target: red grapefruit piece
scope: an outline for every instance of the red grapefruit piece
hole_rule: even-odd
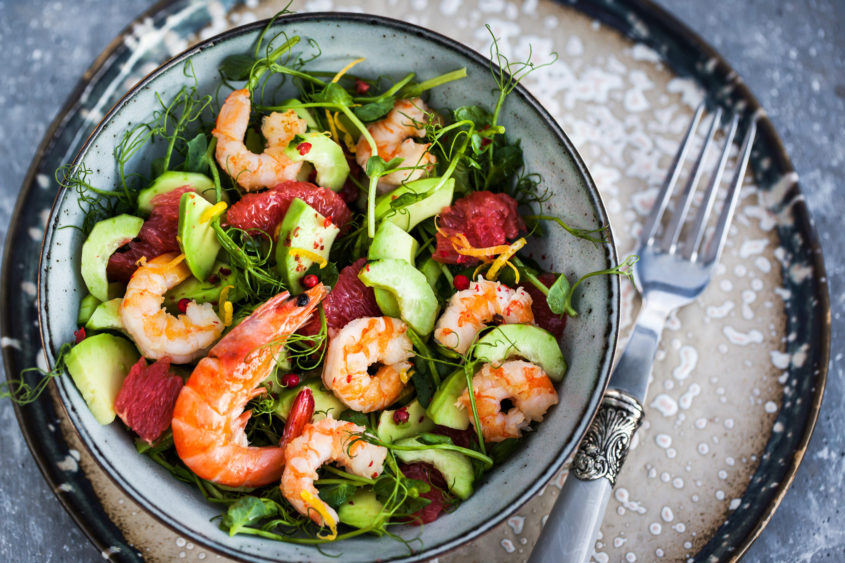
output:
[[[153,208],[149,217],[144,223],[137,237],[119,249],[110,257],[107,269],[108,280],[115,281],[128,282],[137,267],[137,262],[143,257],[151,259],[168,252],[178,252],[179,248],[177,240],[179,205],[179,201],[183,193],[194,190],[190,186],[186,186],[155,196],[152,201]]]
[[[430,503],[409,517],[408,523],[414,525],[426,524],[435,520],[448,504],[448,497],[446,491],[447,484],[441,473],[430,464],[419,463],[401,464],[400,469],[405,477],[425,482],[431,486],[430,491],[418,495],[431,501]]]
[[[182,377],[170,374],[170,357],[165,357],[148,366],[143,356],[130,370],[115,400],[114,408],[121,420],[151,446],[170,426],[176,401],[183,384]]]
[[[320,187],[307,182],[286,181],[266,191],[246,194],[228,210],[226,220],[230,226],[247,231],[262,231],[274,235],[277,225],[281,222],[294,198],[299,198],[312,207],[322,215],[329,218],[340,228],[350,220],[352,214],[342,197],[328,188]]]
[[[375,295],[373,289],[364,285],[358,278],[358,273],[366,263],[366,259],[362,258],[342,269],[339,275],[337,283],[323,302],[328,326],[332,328],[342,328],[351,321],[362,317],[381,316],[382,314],[375,300]]]
[[[505,244],[527,229],[518,213],[516,200],[507,194],[484,191],[477,191],[455,201],[452,205],[441,212],[438,223],[442,232],[448,236],[463,234],[474,247],[481,248]],[[477,258],[458,254],[448,239],[438,232],[436,236],[437,246],[432,258],[441,263],[471,265],[478,262]]]

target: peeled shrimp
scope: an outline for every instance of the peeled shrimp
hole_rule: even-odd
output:
[[[303,294],[292,298],[284,291],[264,303],[220,340],[198,364],[178,396],[172,420],[173,439],[179,458],[198,476],[222,485],[255,487],[278,481],[283,470],[284,450],[279,446],[249,447],[244,430],[251,413],[242,411],[248,401],[263,392],[258,386],[272,371],[286,338],[306,322],[328,291],[321,283]]]
[[[167,253],[147,262],[139,267],[133,274],[129,282],[119,310],[123,327],[133,340],[141,353],[147,358],[158,359],[169,356],[173,363],[189,363],[204,355],[220,336],[225,328],[210,303],[200,304],[190,301],[184,314],[173,316],[162,308],[165,293],[189,277],[191,273],[182,255]]]
[[[319,492],[314,485],[319,467],[328,462],[336,462],[345,467],[348,472],[358,476],[376,479],[382,472],[388,448],[368,443],[356,435],[363,433],[365,428],[350,422],[325,418],[305,426],[301,435],[290,442],[285,449],[286,464],[281,479],[281,493],[302,514],[307,515],[318,525],[328,525],[336,534],[337,513],[318,497]]]
[[[550,379],[539,366],[525,361],[517,360],[505,362],[499,368],[487,363],[473,378],[472,383],[475,400],[484,439],[488,442],[497,442],[510,438],[517,438],[521,436],[521,430],[528,425],[529,421],[541,421],[547,410],[558,402],[558,395]],[[475,426],[475,421],[472,415],[468,389],[458,399],[456,404],[467,409],[471,423]],[[515,405],[506,412],[501,411],[501,402],[508,399]]]
[[[282,113],[274,112],[264,117],[262,123],[262,131],[267,143],[264,152],[260,154],[253,153],[244,145],[244,138],[248,126],[251,106],[248,89],[233,91],[225,101],[218,115],[215,129],[211,132],[217,138],[216,158],[221,167],[227,171],[241,187],[248,191],[253,191],[265,187],[271,187],[285,180],[304,180],[301,176],[307,172],[303,167],[303,161],[293,162],[285,155],[284,151],[289,142],[297,135],[306,132],[306,123],[292,109]]]
[[[488,324],[494,322],[498,324],[522,324],[533,323],[532,298],[523,288],[511,289],[501,283],[481,279],[471,283],[469,288],[455,293],[451,298],[448,305],[435,326],[434,337],[439,344],[464,355],[480,331]]]
[[[354,320],[345,325],[330,341],[322,374],[324,385],[329,389],[345,404],[351,409],[365,413],[383,409],[393,403],[400,395],[411,368],[409,360],[413,355],[413,346],[407,334],[407,325],[399,319],[388,317],[367,317]],[[382,364],[373,377],[367,372],[370,365]]]
[[[412,137],[425,137],[425,129],[416,127],[426,122],[427,107],[419,97],[409,100],[398,100],[385,118],[369,125],[367,128],[374,139],[379,156],[388,162],[395,157],[404,158],[399,168],[418,167],[411,170],[398,170],[381,177],[379,181],[379,191],[383,193],[402,183],[418,179],[431,170],[436,163],[436,157],[428,151],[430,144],[415,143]],[[362,168],[366,168],[366,164],[372,153],[370,146],[363,135],[358,142],[356,150],[356,160]]]

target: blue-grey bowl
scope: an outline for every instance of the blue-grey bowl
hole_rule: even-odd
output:
[[[163,468],[135,451],[132,435],[117,422],[105,427],[96,422],[67,374],[56,381],[67,413],[95,459],[112,479],[149,513],[189,540],[229,557],[253,560],[322,560],[364,561],[423,560],[439,555],[490,530],[538,492],[561,467],[584,434],[600,400],[608,378],[617,337],[619,285],[615,277],[601,276],[588,279],[576,298],[580,315],[569,321],[561,344],[570,367],[559,389],[561,399],[535,431],[524,438],[519,449],[508,461],[489,472],[477,485],[475,494],[452,512],[423,527],[394,528],[412,546],[387,537],[359,537],[316,548],[245,536],[230,537],[216,526],[220,508],[205,501],[199,491],[172,478]],[[481,103],[491,108],[495,103],[495,85],[488,58],[440,34],[406,23],[370,15],[334,13],[314,13],[279,17],[272,25],[271,35],[282,31],[318,41],[323,54],[307,67],[312,70],[336,71],[359,56],[367,59],[354,69],[359,75],[400,77],[412,69],[420,81],[465,66],[468,77],[433,90],[428,101],[434,109]],[[96,128],[73,163],[93,170],[92,183],[108,190],[119,184],[114,149],[124,132],[134,124],[149,121],[157,104],[156,93],[166,100],[172,98],[182,86],[194,82],[184,71],[189,60],[198,80],[199,93],[215,94],[220,84],[218,66],[228,55],[250,52],[266,22],[257,22],[209,39],[164,64],[126,94]],[[508,98],[500,117],[509,137],[521,139],[528,171],[540,174],[552,194],[547,211],[578,227],[595,228],[608,225],[608,219],[594,184],[572,144],[556,122],[521,85]],[[57,196],[43,242],[38,287],[41,334],[49,361],[54,364],[60,345],[73,340],[79,301],[87,293],[79,271],[82,232],[69,226],[81,226],[83,217],[75,190],[61,190]],[[566,272],[571,278],[616,265],[616,256],[610,233],[605,243],[595,244],[574,237],[555,227],[533,245],[533,254],[550,270]],[[127,172],[148,171],[152,160],[161,155],[155,148],[137,156]]]

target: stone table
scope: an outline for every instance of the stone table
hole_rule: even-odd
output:
[[[714,47],[737,70],[767,110],[796,167],[825,253],[832,305],[833,349],[826,395],[815,434],[793,484],[773,519],[745,556],[747,561],[812,561],[845,559],[845,533],[840,521],[842,477],[845,473],[845,423],[842,349],[837,345],[845,329],[841,307],[845,297],[845,286],[839,276],[845,268],[845,231],[839,226],[845,205],[837,198],[836,180],[845,176],[845,153],[840,136],[845,127],[845,34],[845,4],[837,0],[797,0],[789,2],[714,0],[661,0],[657,2],[676,15]],[[5,165],[0,169],[0,239],[5,237],[19,188],[39,142],[80,76],[121,29],[151,4],[142,0],[4,0],[0,5],[0,52],[4,53],[3,87],[0,91],[0,150]],[[96,561],[102,557],[63,510],[36,467],[18,427],[10,401],[0,401],[0,472],[3,476],[0,496],[4,525],[0,531],[0,561]]]

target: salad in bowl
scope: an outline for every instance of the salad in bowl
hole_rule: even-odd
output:
[[[430,557],[485,531],[537,491],[561,464],[585,430],[606,381],[615,342],[619,267],[601,202],[569,140],[518,83],[535,65],[508,61],[492,44],[490,60],[429,31],[383,18],[345,14],[286,15],[224,34],[185,53],[146,78],[103,120],[74,163],[66,168],[47,232],[39,282],[42,331],[52,364],[69,374],[58,385],[69,414],[93,455],[135,500],[169,525],[226,554],[295,559],[336,553],[356,558]]]

